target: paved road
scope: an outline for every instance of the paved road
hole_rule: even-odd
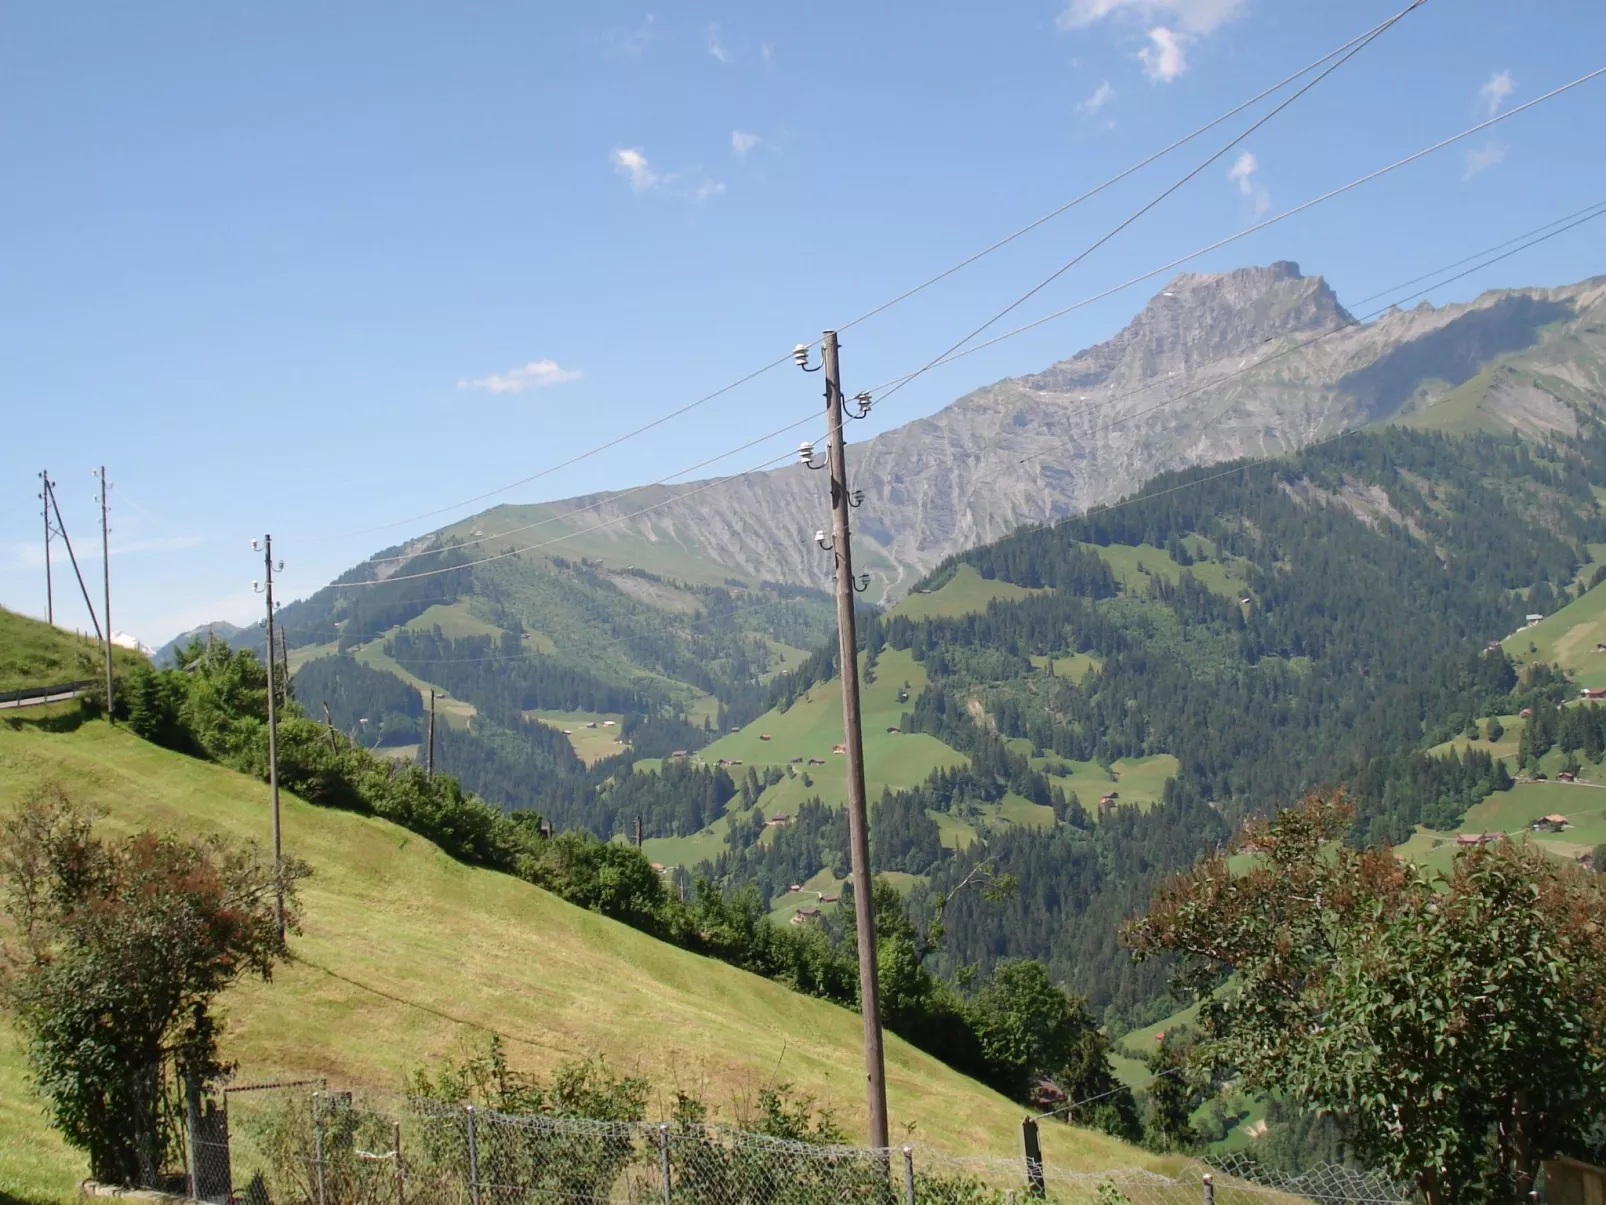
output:
[[[87,692],[87,687],[66,686],[52,690],[50,693],[17,699],[0,699],[0,710],[17,709],[42,705],[75,699]]]

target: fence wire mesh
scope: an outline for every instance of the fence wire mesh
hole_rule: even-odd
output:
[[[426,1100],[377,1098],[301,1090],[230,1094],[223,1124],[195,1144],[195,1196],[224,1205],[807,1205],[1021,1205],[1037,1199],[1071,1205],[1402,1205],[1412,1195],[1382,1178],[1342,1167],[1325,1167],[1295,1176],[1273,1176],[1247,1158],[1215,1163],[1192,1162],[1175,1178],[1133,1168],[1093,1174],[1017,1158],[954,1158],[917,1146],[881,1150],[794,1142],[720,1125],[678,1125],[513,1115]]]

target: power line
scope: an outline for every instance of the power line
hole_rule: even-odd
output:
[[[432,576],[443,573],[450,572],[455,569],[469,568],[514,556],[522,555],[524,553],[533,551],[596,531],[663,508],[674,503],[722,484],[726,484],[739,479],[742,476],[774,466],[785,460],[790,459],[791,454],[789,453],[771,459],[746,471],[746,474],[740,474],[729,477],[719,478],[714,479],[694,489],[682,492],[673,496],[629,514],[621,515],[588,528],[573,532],[566,533],[553,539],[532,545],[528,545],[522,548],[512,550],[476,561],[473,561],[458,565],[444,567],[415,574],[405,575],[392,575],[382,580],[369,581],[365,582],[343,583],[333,585],[327,588],[336,589],[345,589],[352,588],[381,586],[387,584],[401,581],[414,580],[421,577]],[[1469,134],[1487,126],[1493,121],[1482,123],[1450,138],[1441,141],[1426,149],[1404,159],[1398,161],[1384,168],[1380,169],[1360,178],[1356,181],[1350,183],[1303,204],[1261,224],[1262,227],[1271,224],[1271,222],[1279,220],[1301,210],[1309,208],[1323,200],[1336,196],[1353,188],[1369,180],[1374,179],[1387,172],[1420,158],[1425,155],[1450,144]],[[1586,81],[1606,72],[1606,68],[1601,68],[1568,84],[1562,86],[1547,93],[1543,96],[1529,102],[1525,105],[1511,111],[1512,115],[1515,113],[1558,95]],[[802,425],[808,421],[808,419],[804,419],[762,437],[756,440],[751,441],[732,451],[738,451],[753,444],[772,437],[782,431],[789,430]],[[1138,277],[1124,285],[1108,291],[1100,296],[1106,295],[1110,292],[1114,292],[1148,276],[1155,275],[1166,270],[1181,261],[1173,261],[1173,263],[1154,270],[1143,277]],[[1151,412],[1160,407],[1158,406],[1149,410],[1138,412],[1132,415],[1125,416],[1117,421],[1117,423],[1127,421]],[[1184,396],[1190,396],[1192,392],[1196,392],[1199,390],[1195,390],[1169,399],[1160,405],[1168,405]],[[1435,287],[1442,287],[1442,285],[1468,274],[1466,271],[1458,275],[1439,282]],[[614,499],[606,499],[601,502],[594,504],[591,507],[583,509],[596,509],[598,506],[605,505]],[[1241,234],[1233,236],[1226,240],[1222,240],[1223,243],[1238,238],[1252,231],[1246,231]],[[642,489],[649,488],[644,486],[631,491],[627,491],[627,493],[633,493],[638,492]],[[1281,354],[1287,354],[1293,350],[1299,349],[1295,348],[1287,349]],[[1034,325],[1048,320],[1048,318],[1038,320]],[[1000,339],[1010,337],[1007,335],[999,336]],[[1322,337],[1333,332],[1324,332]],[[1203,251],[1194,253],[1202,255]],[[1495,260],[1490,260],[1489,263],[1497,262]],[[1497,258],[1507,258],[1503,255]],[[1557,231],[1553,233],[1560,233],[1564,231]],[[973,348],[972,350],[979,350],[979,348]],[[728,455],[733,453],[726,453],[722,455]],[[571,514],[580,512],[567,512]],[[1500,120],[1500,118],[1492,119],[1493,120]],[[1513,254],[1516,252],[1511,252],[1507,254]],[[1349,329],[1347,328],[1336,328],[1339,329]],[[1511,114],[1507,114],[1503,116],[1509,116]],[[1569,229],[1572,227],[1567,227],[1564,229]],[[1542,239],[1534,241],[1544,241]],[[1077,304],[1087,304],[1085,302]],[[1217,246],[1222,245],[1218,242]],[[1538,229],[1544,229],[1543,226]],[[1547,238],[1552,236],[1546,235]],[[1111,423],[1112,426],[1117,424]],[[621,497],[626,495],[618,495]],[[1052,315],[1048,317],[1056,316]]]
[[[840,331],[855,327],[933,286],[1053,220],[1234,117],[1360,43],[1377,35],[1399,17],[1392,18],[1343,44],[1216,117],[1008,235],[836,328]],[[427,518],[479,502],[570,467],[678,417],[736,389],[785,362],[788,357],[779,358],[663,416],[582,453],[513,482],[456,503],[383,524],[344,533],[348,535],[367,534]]]
[[[1410,296],[1418,297],[1562,234],[1606,214],[1606,200],[1572,213],[1434,270],[1370,295],[1374,298],[1391,294],[1493,251],[1511,248],[1452,276],[1436,280],[1430,287]],[[1346,323],[1303,340],[1210,381],[1166,398],[1150,408],[1117,418],[1091,434],[1100,433],[1135,418],[1144,416],[1298,351],[1333,335],[1356,329],[1397,305],[1397,301]],[[1308,443],[1158,492],[1139,494],[1130,499],[1091,508],[1100,511],[1167,494],[1244,471],[1250,467],[1292,454],[1320,447],[1354,433],[1362,428],[1349,428],[1323,439]],[[668,637],[685,635],[689,628],[720,620],[728,620],[739,611],[774,605],[771,600],[752,602],[725,612],[710,614],[675,631],[661,634]],[[1090,403],[1086,409],[1104,406],[1148,391],[1163,382],[1156,382]],[[505,660],[500,657],[436,659],[413,664],[435,664]],[[1078,436],[1019,460],[1023,464],[1076,442],[1086,436]],[[652,637],[644,635],[602,638],[609,643],[623,644]],[[1194,376],[1207,368],[1230,361],[1234,356],[1227,356],[1194,369]],[[372,634],[364,639],[377,639],[404,625],[394,625],[384,631]],[[461,595],[441,596],[454,600]]]
[[[789,452],[781,456],[774,457],[739,474],[710,480],[702,485],[630,513],[618,516],[580,531],[567,533],[543,542],[457,565],[449,566],[408,575],[393,575],[381,580],[331,584],[330,589],[347,589],[380,586],[401,581],[415,580],[490,563],[531,552],[638,517],[721,485],[728,484],[742,476],[761,471],[793,458],[794,453]]]
[[[1441,140],[1416,152],[1231,235],[1206,245],[1100,292],[971,347],[949,353],[914,372],[893,378],[868,391],[875,395],[889,386],[899,388],[931,368],[946,364],[995,345],[1083,308],[1240,240],[1408,165],[1605,74],[1605,66],[1577,78],[1523,104]]]
[[[969,266],[1097,195],[1227,121],[1336,57],[1386,27],[1387,21],[1359,35],[1169,144],[1008,235],[852,320],[837,327],[839,333],[860,324]]]
[[[565,1047],[558,1046],[521,1036],[504,1032],[468,1018],[452,1014],[434,1006],[419,1002],[355,979],[298,955],[292,954],[293,961],[341,982],[377,996],[388,1001],[429,1014],[444,1020],[478,1030],[506,1040],[547,1050],[567,1051]]]
[[[882,399],[893,394],[953,353],[1041,291],[1183,187],[1219,159],[1298,100],[1425,1],[1413,0],[1408,6],[1364,35],[1317,75],[1250,125],[1052,273],[924,366],[898,383]]]
[[[651,482],[608,495],[593,503],[567,511],[518,527],[472,539],[454,542],[453,548],[474,546],[538,528],[615,503],[622,499],[665,484],[775,437],[816,421],[817,416],[811,412],[804,417],[775,430]],[[424,554],[403,554],[392,557],[372,557],[360,564],[378,564],[407,561]]]
[[[1229,380],[1253,371],[1271,362],[1304,349],[1331,336],[1359,328],[1369,321],[1393,308],[1399,302],[1394,302],[1338,326],[1317,334],[1205,383],[1170,397],[1152,407],[1113,420],[1099,431],[1104,431],[1136,418],[1141,417]],[[1576,217],[1567,225],[1553,230],[1519,246],[1486,260],[1450,277],[1439,280],[1429,288],[1415,293],[1410,297],[1425,297],[1428,293],[1538,244],[1546,241],[1606,214],[1606,201],[1584,211],[1588,216]],[[1084,436],[1075,437],[1024,457],[1018,463],[1024,464],[1052,453],[1080,441]],[[1146,391],[1164,382],[1155,383],[1101,400],[1093,405],[1106,405]],[[1424,278],[1419,277],[1374,296],[1383,296]],[[1513,240],[1497,244],[1496,248],[1506,246]],[[1543,230],[1555,223],[1550,223],[1537,229]],[[1465,258],[1450,266],[1465,263]],[[1224,363],[1224,359],[1213,363]]]

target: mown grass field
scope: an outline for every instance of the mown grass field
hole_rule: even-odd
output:
[[[54,628],[0,606],[0,692],[99,677],[104,673],[102,648],[92,637],[86,638],[60,628]],[[140,652],[113,646],[114,668],[129,669],[147,662]]]
[[[1070,794],[1074,791],[1089,815],[1096,818],[1097,804],[1101,797],[1112,792],[1118,793],[1117,803],[1122,806],[1135,806],[1144,811],[1162,799],[1165,781],[1179,773],[1180,763],[1171,754],[1158,754],[1143,758],[1118,760],[1111,765],[1109,774],[1100,763],[1072,761],[1055,758],[1033,758],[1033,766],[1047,773],[1050,780]],[[1067,773],[1059,772],[1061,768],[1069,768]]]
[[[535,719],[568,735],[568,740],[576,755],[588,765],[624,752],[627,747],[619,743],[622,715],[615,713],[559,712],[545,710],[525,712],[528,718]]]
[[[814,786],[805,788],[800,777],[786,780],[767,791],[760,803],[767,815],[791,810],[815,793],[828,803],[845,802],[843,757],[832,752],[833,746],[844,741],[839,680],[832,678],[813,687],[784,712],[772,710],[739,731],[720,738],[699,753],[705,761],[738,760],[745,766],[791,766],[793,757],[804,759],[795,769],[808,774]],[[925,671],[908,650],[885,649],[878,658],[873,682],[863,682],[861,689],[867,787],[874,798],[884,786],[907,789],[924,780],[934,768],[965,764],[965,757],[927,734],[889,734],[888,728],[901,726],[903,714],[927,682]],[[808,758],[824,759],[825,766],[808,767]]]
[[[516,1067],[537,1072],[591,1052],[651,1077],[659,1089],[654,1114],[666,1112],[675,1084],[700,1083],[716,1107],[779,1076],[833,1107],[853,1131],[862,1125],[861,1031],[857,1015],[714,961],[688,954],[503,875],[462,866],[419,838],[383,821],[310,806],[286,795],[283,808],[286,851],[307,860],[314,874],[303,886],[304,933],[293,942],[299,961],[279,972],[271,985],[245,984],[228,996],[225,1056],[238,1061],[242,1078],[325,1076],[333,1083],[395,1089],[409,1071],[438,1059],[459,1057],[498,1030]],[[42,782],[60,782],[77,800],[104,810],[103,830],[122,834],[144,827],[190,835],[217,834],[235,841],[264,840],[269,830],[265,787],[230,771],[157,748],[100,722],[64,734],[12,719],[0,723],[0,807],[10,806]],[[1017,1152],[1019,1108],[889,1035],[886,1055],[894,1127],[915,1123],[915,1141],[953,1152],[1012,1156]],[[50,1132],[28,1090],[21,1050],[9,1027],[0,1029],[0,1195],[24,1201],[66,1201],[85,1172],[83,1161]],[[1099,1134],[1055,1127],[1045,1132],[1046,1155],[1054,1161],[1085,1169],[1157,1165],[1157,1159]]]
[[[1054,676],[1078,683],[1091,671],[1096,672],[1102,668],[1102,658],[1093,654],[1077,653],[1061,657],[1050,657],[1043,655],[1031,655],[1030,660],[1032,665],[1042,670],[1050,670]]]
[[[1596,650],[1597,643],[1606,642],[1606,583],[1601,584],[1533,626],[1511,634],[1501,643],[1519,668],[1536,661],[1557,664],[1571,672],[1580,688],[1606,688],[1606,654]]]
[[[995,600],[1008,601],[1027,597],[1046,591],[1028,589],[1008,582],[983,578],[973,566],[967,563],[959,566],[952,578],[937,590],[907,596],[892,608],[889,614],[915,620],[952,617],[984,611],[989,603]]]
[[[1553,781],[1519,783],[1511,791],[1495,793],[1469,810],[1458,833],[1503,833],[1518,841],[1529,841],[1560,858],[1572,861],[1606,841],[1606,785],[1572,784]],[[1402,857],[1437,870],[1448,871],[1456,849],[1455,835],[1421,828],[1397,850]],[[1535,819],[1554,814],[1566,817],[1569,827],[1558,833],[1531,831]],[[1606,781],[1606,772],[1594,766],[1596,784]]]
[[[1200,560],[1187,567],[1179,565],[1165,550],[1146,544],[1133,546],[1113,544],[1107,546],[1082,545],[1106,561],[1117,580],[1128,593],[1139,593],[1147,589],[1150,579],[1159,577],[1174,584],[1185,570],[1211,591],[1232,599],[1241,598],[1248,587],[1246,581],[1229,567],[1212,561]]]

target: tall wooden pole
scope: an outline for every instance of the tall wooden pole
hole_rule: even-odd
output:
[[[108,487],[105,468],[103,464],[99,469],[101,522],[103,543],[103,571],[104,597],[103,612],[105,627],[104,660],[106,687],[107,722],[114,722],[114,699],[112,641],[113,628],[110,609]]]
[[[825,380],[834,549],[836,560],[836,596],[846,757],[851,873],[854,897],[868,1109],[868,1145],[879,1150],[888,1147],[888,1122],[871,869],[856,642],[855,595],[849,518],[850,498],[847,482],[838,340],[836,331],[825,331],[821,342]]]
[[[50,519],[51,502],[48,470],[39,473],[42,483],[40,496],[44,523],[44,552],[47,590],[47,622],[54,626],[53,607],[53,587],[51,561],[51,547],[52,531]]]
[[[435,770],[435,735],[436,713],[436,689],[430,688],[430,703],[428,728],[427,775],[432,778]]]
[[[276,754],[275,613],[273,590],[274,564],[271,535],[264,535],[267,649],[267,702],[269,777],[271,801],[273,856],[276,882],[275,893],[275,916],[281,940],[285,932],[280,805]]]

